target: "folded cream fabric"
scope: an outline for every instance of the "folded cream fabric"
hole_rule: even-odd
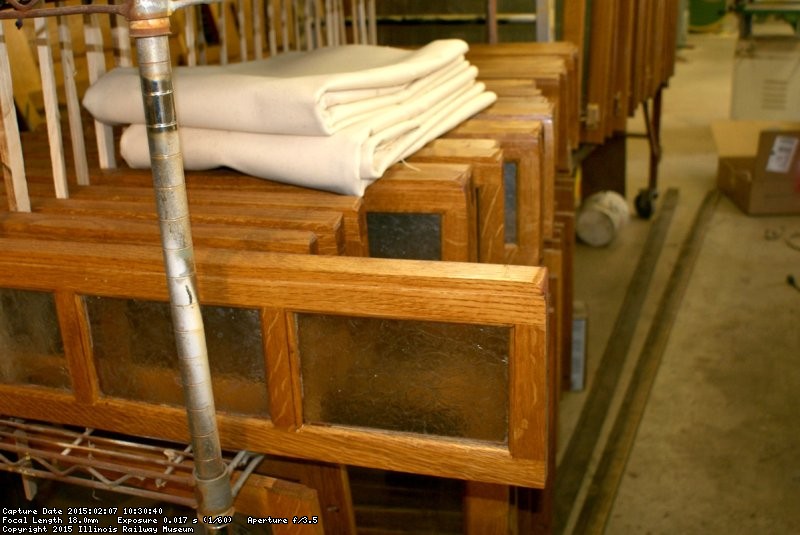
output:
[[[397,121],[375,132],[367,121],[348,126],[329,136],[308,136],[268,134],[186,127],[180,128],[181,142],[185,169],[202,170],[225,166],[250,175],[344,194],[361,196],[369,184],[382,176],[386,169],[494,102],[496,95],[486,91],[482,83],[474,83],[449,94],[438,94],[436,98],[426,98],[426,107],[415,117]],[[150,163],[145,125],[137,124],[126,129],[121,139],[121,152],[129,166],[141,168],[149,167]]]
[[[195,170],[228,167],[253,176],[358,196],[390,166],[494,102],[496,97],[476,81],[477,71],[464,57],[468,45],[461,40],[440,40],[416,50],[360,45],[349,45],[306,52],[285,53],[268,59],[224,66],[176,67],[173,81],[185,168]],[[131,167],[144,168],[150,165],[139,77],[134,69],[118,68],[106,74],[85,93],[84,104],[97,120],[113,124],[129,124],[120,141],[122,156]]]
[[[314,136],[329,135],[389,110],[396,114],[409,114],[408,106],[413,110],[419,97],[446,84],[475,78],[476,71],[463,57],[469,46],[461,40],[439,40],[419,49],[411,50],[365,45],[348,45],[305,52],[288,52],[267,59],[220,66],[176,67],[173,74],[178,120],[182,126],[244,132]],[[103,75],[86,93],[83,104],[97,120],[111,124],[145,123],[138,72],[133,68],[117,68]],[[382,119],[389,124],[396,119],[385,114]]]

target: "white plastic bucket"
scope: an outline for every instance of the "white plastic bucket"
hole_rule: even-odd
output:
[[[602,191],[589,196],[583,201],[578,214],[576,224],[576,233],[580,240],[589,245],[597,247],[606,246],[613,241],[621,229],[628,221],[630,217],[630,212],[627,202],[624,197],[614,191]]]

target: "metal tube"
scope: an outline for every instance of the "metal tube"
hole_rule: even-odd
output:
[[[195,507],[195,499],[176,495],[132,487],[121,487],[119,486],[111,487],[99,481],[73,476],[60,476],[44,470],[30,469],[24,469],[24,471],[0,465],[0,471],[6,471],[14,473],[20,473],[38,479],[44,479],[102,490],[110,491],[159,501],[172,503],[186,507]]]
[[[197,294],[195,265],[182,160],[174,102],[168,38],[169,24],[166,14],[166,1],[162,13],[151,11],[153,4],[144,2],[136,6],[146,12],[131,24],[131,33],[136,39],[136,44],[155,192],[173,324],[182,379],[185,402],[194,455],[199,518],[229,516],[233,513],[231,488],[221,453],[203,323]],[[221,528],[221,524],[214,523],[208,527]]]
[[[28,456],[47,468],[57,475],[67,475],[80,469],[92,473],[99,480],[108,485],[117,485],[129,479],[165,479],[169,482],[189,486],[192,481],[188,474],[184,475],[164,475],[162,471],[148,468],[137,468],[135,464],[127,466],[122,463],[132,459],[112,459],[107,461],[90,455],[83,457],[72,455],[62,455],[56,452],[36,448],[26,445],[22,446],[9,444],[3,444],[0,451],[6,451]],[[120,474],[115,481],[101,474],[98,469]],[[110,457],[107,451],[95,450],[98,455],[105,453],[105,457]],[[0,461],[6,464],[2,454],[0,454]],[[134,458],[133,463],[142,461]],[[146,458],[142,460],[148,462]]]
[[[232,492],[234,496],[238,496],[239,491],[241,490],[249,477],[263,460],[265,456],[263,455],[258,455],[250,459],[247,465],[240,475],[235,484],[233,485]]]

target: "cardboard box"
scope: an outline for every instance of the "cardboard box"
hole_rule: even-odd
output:
[[[757,121],[717,121],[712,124],[712,130],[719,156],[717,187],[734,201],[745,213],[755,215],[800,213],[800,123]]]

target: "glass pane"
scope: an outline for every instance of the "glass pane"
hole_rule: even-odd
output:
[[[505,211],[505,242],[509,244],[516,244],[518,239],[517,232],[517,201],[518,195],[517,191],[518,179],[518,166],[516,162],[505,161],[503,167],[504,177],[505,199],[504,205]]]
[[[169,306],[167,303],[95,297],[85,297],[92,333],[93,351],[102,390],[108,396],[173,405],[183,405],[183,396]],[[259,314],[257,310],[204,306],[202,308],[216,408],[223,411],[248,414],[268,415],[269,410]]]
[[[48,293],[9,289],[0,289],[0,383],[11,384],[30,384],[70,390],[71,384],[53,295]]]
[[[387,258],[429,260],[441,260],[441,216],[437,214],[387,213],[367,213],[367,222],[370,256],[378,258]]]
[[[496,442],[506,442],[508,415],[508,365],[510,329],[502,327],[306,314],[297,314],[296,319],[303,385],[304,418],[307,422],[348,425],[454,437],[464,437]]]

